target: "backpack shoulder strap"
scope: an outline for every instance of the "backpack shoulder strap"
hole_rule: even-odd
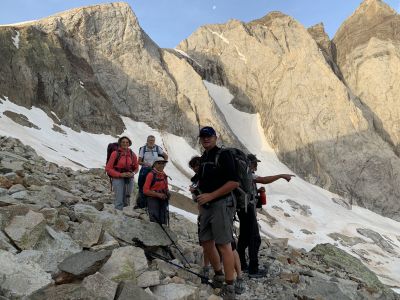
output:
[[[115,167],[118,163],[121,156],[121,153],[118,149],[114,151],[118,152],[117,153],[116,158],[114,162],[113,167]]]

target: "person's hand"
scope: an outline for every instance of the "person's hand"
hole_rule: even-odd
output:
[[[191,185],[189,187],[189,191],[192,193],[197,189]]]
[[[158,197],[163,200],[166,200],[168,196],[166,195],[168,194],[161,193],[157,193],[159,194]]]
[[[285,179],[288,183],[292,178],[293,177],[295,177],[295,175],[289,174],[281,174],[281,178]]]
[[[202,194],[201,194],[196,198],[199,204],[199,205],[203,205],[208,202],[214,200],[214,198],[212,194],[213,193],[204,193]]]

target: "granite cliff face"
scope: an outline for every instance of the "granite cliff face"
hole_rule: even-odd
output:
[[[336,55],[332,45],[321,32],[321,28],[314,28],[308,31],[300,24],[289,16],[274,12],[258,20],[247,23],[232,20],[226,24],[203,26],[181,43],[178,47],[201,65],[210,65],[223,70],[223,81],[237,97],[233,100],[239,108],[251,108],[260,113],[264,130],[266,135],[282,160],[298,173],[325,188],[350,198],[353,202],[390,217],[400,220],[399,210],[400,182],[398,176],[400,169],[400,161],[391,144],[382,136],[381,131],[377,128],[374,113],[366,108],[364,103],[341,78],[339,69],[333,60]],[[374,5],[368,1],[364,5]],[[363,84],[368,85],[368,79]]]
[[[146,123],[150,126],[194,139],[201,124],[214,124],[228,142],[233,142],[232,134],[219,119],[216,112],[199,76],[191,77],[192,85],[199,87],[203,91],[193,94],[193,98],[188,96],[188,92],[179,90],[181,86],[174,78],[179,72],[194,73],[192,69],[186,62],[174,58],[155,44],[140,27],[136,17],[127,3],[114,3],[75,9],[32,23],[6,27],[0,27],[1,48],[0,63],[2,70],[0,77],[0,92],[15,102],[29,107],[33,105],[54,111],[63,124],[74,128],[97,133],[120,133],[124,126],[119,115],[126,116]]]
[[[400,156],[400,78],[400,33],[398,29],[400,25],[400,15],[380,0],[369,0],[364,2],[344,24],[339,29],[333,41],[337,50],[337,62],[343,74],[345,81],[355,94],[359,97],[365,108],[372,114],[375,130],[393,149],[398,156]]]
[[[279,12],[273,12],[262,18],[248,23],[232,20],[225,24],[202,26],[174,50],[159,48],[141,28],[130,7],[124,3],[105,4],[76,9],[31,23],[0,27],[0,94],[19,104],[39,107],[58,116],[61,124],[89,132],[120,134],[124,127],[121,116],[144,122],[156,129],[173,133],[185,137],[194,145],[199,126],[209,124],[215,127],[226,144],[238,145],[237,140],[212,100],[203,82],[204,79],[227,87],[234,96],[233,103],[236,107],[247,112],[260,114],[265,135],[281,159],[297,173],[310,181],[350,199],[354,203],[400,221],[400,175],[399,142],[400,138],[399,69],[400,55],[398,25],[400,17],[380,0],[366,0],[354,14],[340,28],[333,41],[329,40],[321,24],[306,29],[294,19]]]

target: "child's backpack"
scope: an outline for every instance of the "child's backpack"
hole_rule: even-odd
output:
[[[236,199],[236,209],[240,210],[244,209],[247,213],[247,208],[249,203],[255,203],[255,196],[256,190],[253,181],[253,175],[250,166],[250,162],[247,157],[245,153],[239,149],[235,148],[221,148],[217,154],[215,159],[215,163],[218,167],[218,163],[219,155],[224,151],[229,151],[234,158],[236,171],[239,179],[239,187],[233,191]]]

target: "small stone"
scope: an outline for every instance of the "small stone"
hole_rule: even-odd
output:
[[[160,284],[160,272],[158,271],[146,271],[137,277],[137,285],[142,288],[147,287],[158,285]]]
[[[114,300],[115,296],[118,286],[118,284],[110,280],[104,276],[100,273],[99,274],[98,272],[93,275],[84,278],[82,285],[84,287],[95,295],[98,295],[98,298],[106,299],[110,300]]]

